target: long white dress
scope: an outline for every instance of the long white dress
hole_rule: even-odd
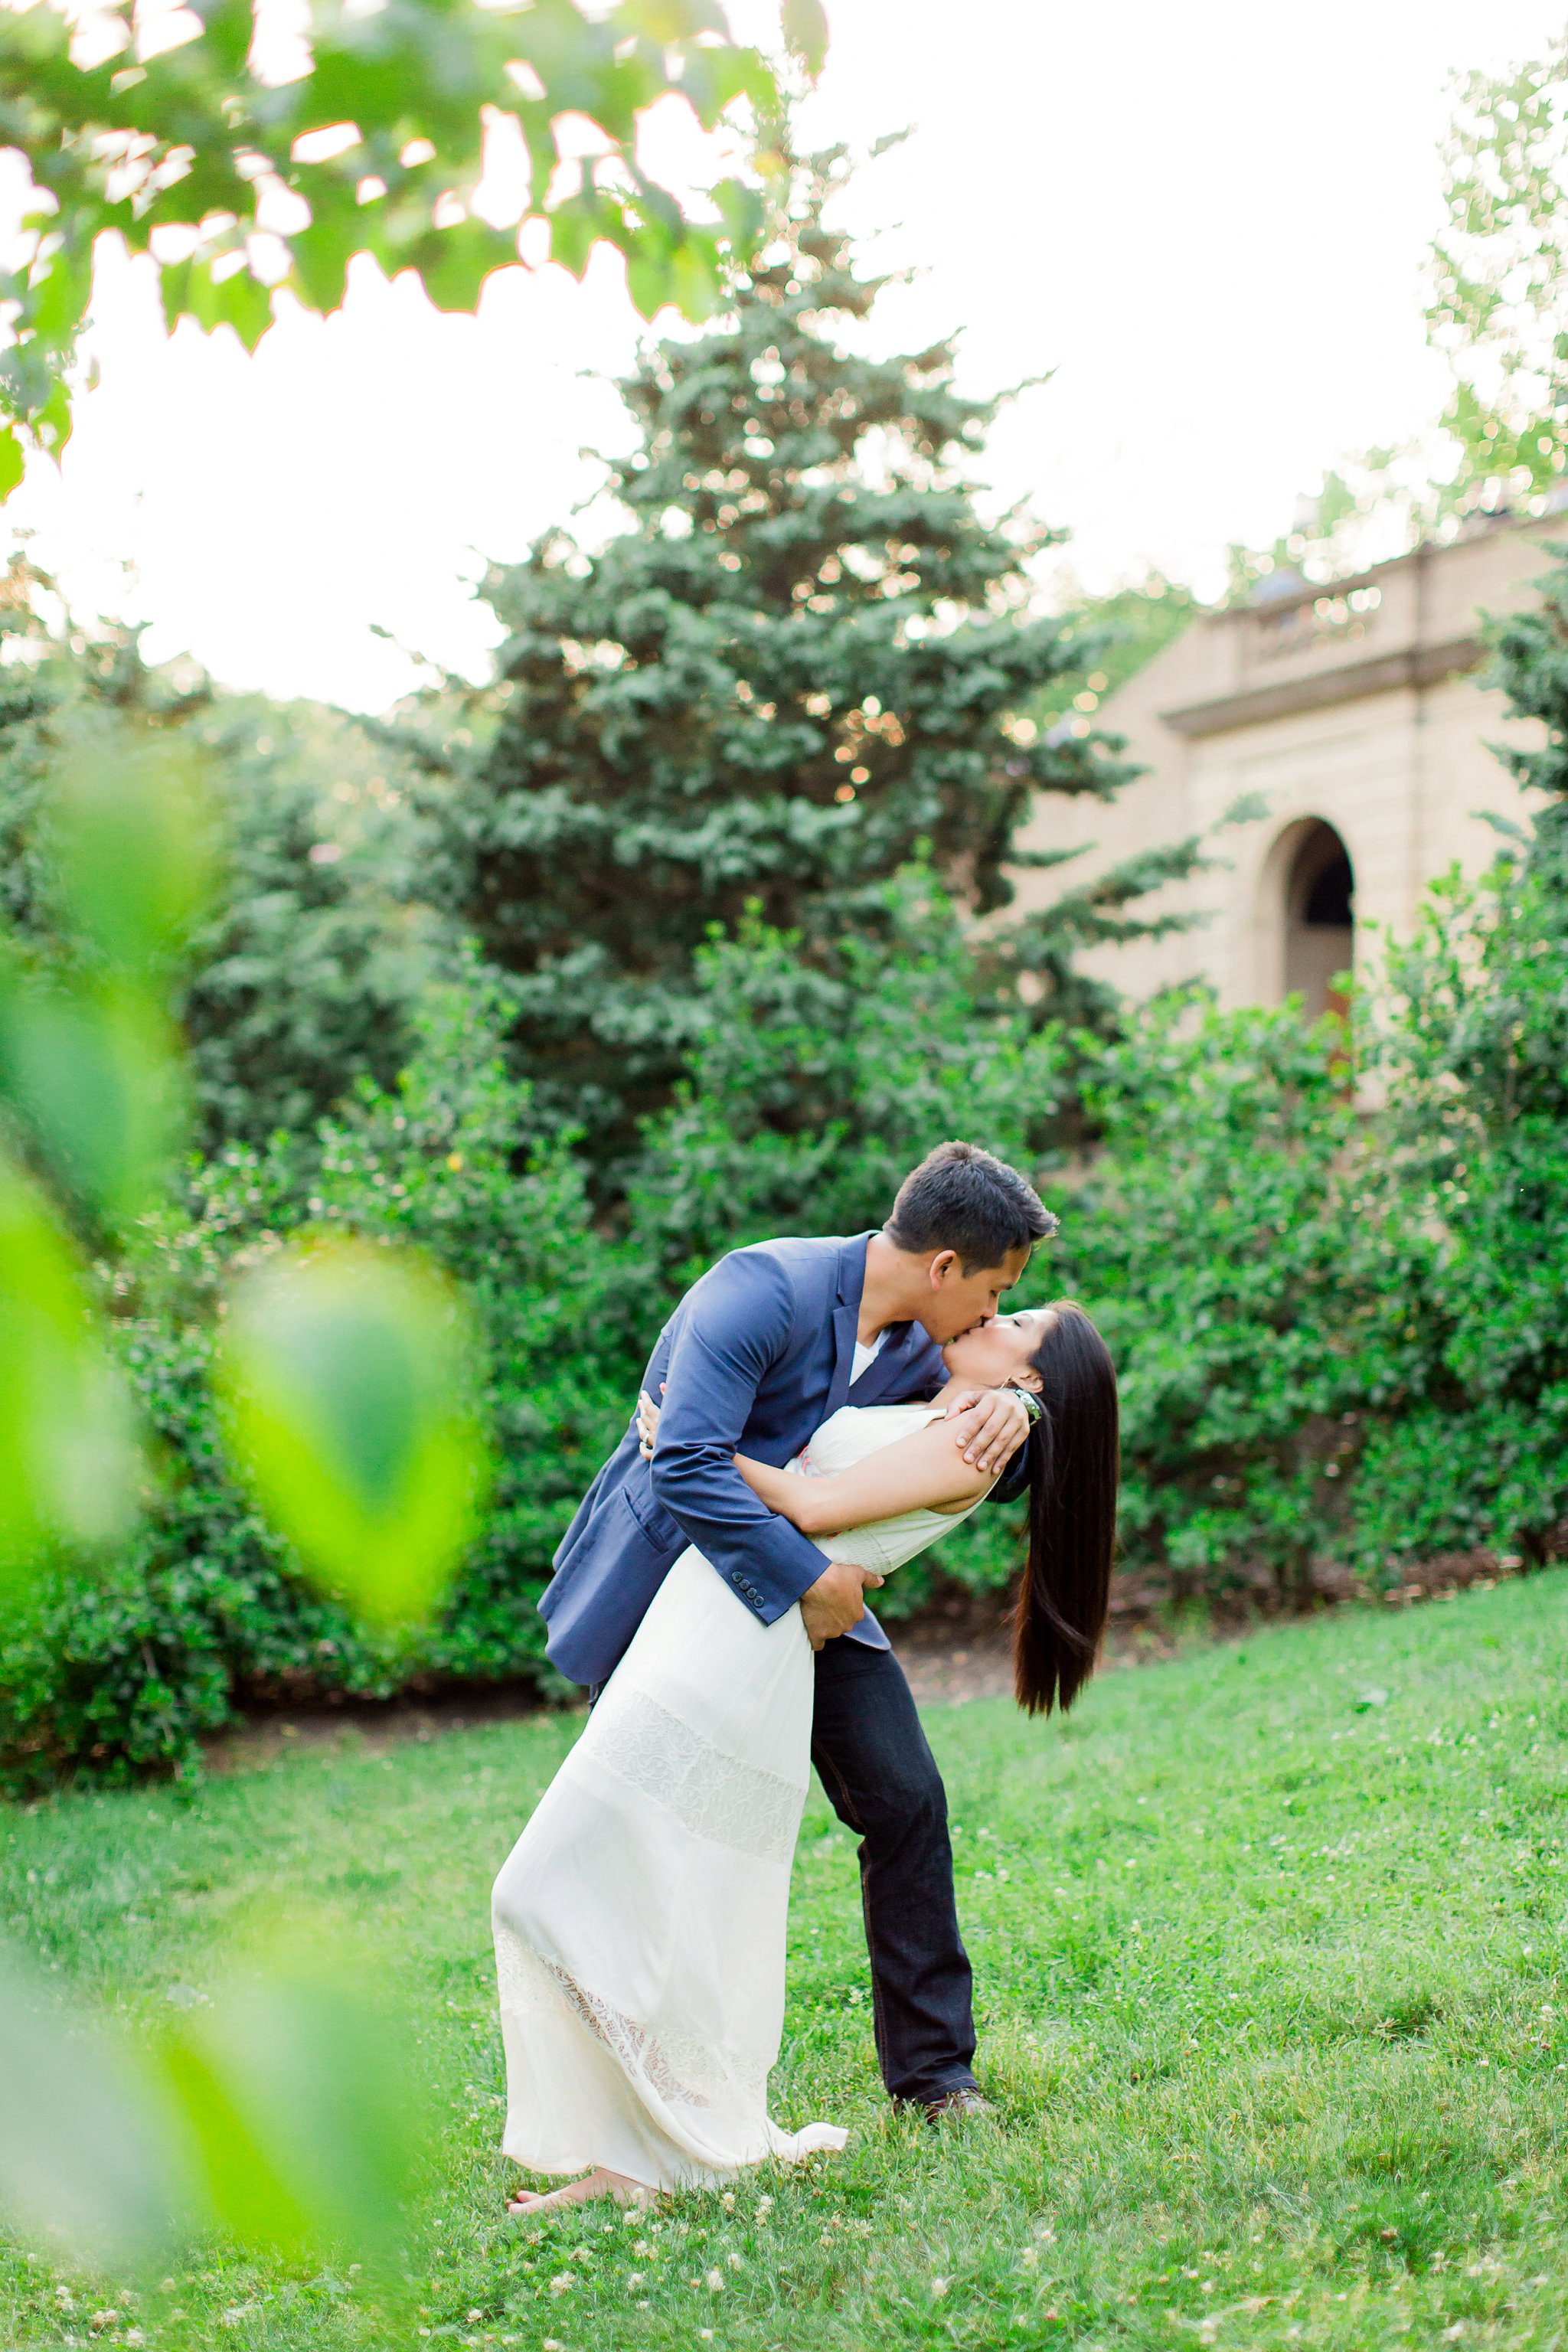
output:
[[[814,1691],[813,1655],[797,1605],[765,1628],[694,1548],[677,1559],[607,1686],[497,1878],[492,1910],[509,2093],[503,2152],[538,2173],[576,2173],[598,2164],[657,2189],[702,2183],[772,2157],[785,2161],[845,2142],[842,2129],[821,2123],[792,2135],[769,2120],[765,2092],[782,2038],[789,1875],[808,1778]],[[936,1417],[929,1404],[840,1408],[789,1468],[808,1475],[838,1473]],[[920,1553],[967,1515],[917,1509],[820,1543],[825,1556],[887,1574]]]

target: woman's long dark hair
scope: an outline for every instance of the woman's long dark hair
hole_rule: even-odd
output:
[[[1030,1714],[1068,1709],[1092,1672],[1108,1616],[1120,1466],[1118,1385],[1110,1354],[1090,1318],[1074,1301],[1060,1301],[1031,1361],[1041,1379],[1042,1412],[1030,1433],[1029,1545],[1026,1570],[1013,1618],[1013,1652],[1017,1701]]]

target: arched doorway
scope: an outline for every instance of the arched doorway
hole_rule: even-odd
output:
[[[1348,851],[1340,833],[1329,823],[1312,818],[1295,829],[1283,875],[1284,993],[1300,995],[1307,1016],[1315,1019],[1331,1009],[1343,1013],[1347,1007],[1343,994],[1331,986],[1333,979],[1352,968],[1354,939],[1354,877]]]

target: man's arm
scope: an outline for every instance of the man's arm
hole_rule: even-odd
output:
[[[787,1348],[791,1336],[791,1297],[784,1271],[763,1253],[746,1252],[721,1262],[703,1281],[689,1303],[668,1367],[658,1440],[650,1467],[654,1494],[688,1537],[764,1624],[772,1624],[826,1574],[846,1583],[859,1572],[826,1564],[823,1554],[788,1522],[764,1507],[741,1478],[732,1463],[762,1380]],[[861,1613],[858,1606],[843,1625],[833,1623],[831,1632],[842,1632]],[[845,1614],[850,1601],[846,1594],[837,1613]]]

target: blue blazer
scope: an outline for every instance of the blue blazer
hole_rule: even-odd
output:
[[[845,1239],[784,1238],[752,1245],[722,1258],[689,1291],[659,1335],[643,1384],[657,1401],[665,1383],[657,1452],[651,1464],[641,1459],[635,1421],[593,1483],[554,1556],[555,1575],[539,1602],[550,1628],[546,1654],[561,1672],[582,1685],[601,1685],[613,1672],[676,1558],[693,1544],[764,1625],[778,1620],[824,1571],[824,1555],[789,1522],[763,1506],[732,1466],[737,1450],[779,1467],[799,1454],[819,1424],[847,1401],[869,1233]],[[854,1388],[857,1405],[907,1401],[933,1394],[947,1378],[940,1351],[919,1324],[890,1325],[881,1350]],[[869,1615],[849,1636],[885,1649],[888,1638]]]

